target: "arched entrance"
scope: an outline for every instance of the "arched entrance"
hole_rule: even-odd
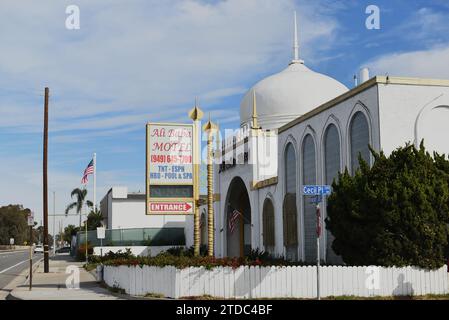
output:
[[[251,208],[248,193],[243,181],[240,177],[236,177],[231,181],[226,198],[226,213],[225,218],[226,234],[227,256],[232,257],[241,257],[250,253],[251,249]],[[233,216],[235,219],[233,226],[233,230],[231,230],[231,220]],[[241,213],[240,215],[235,214],[235,210]]]

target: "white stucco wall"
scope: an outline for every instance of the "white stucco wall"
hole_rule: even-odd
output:
[[[285,149],[288,143],[292,142],[296,152],[297,167],[296,168],[297,194],[298,224],[298,257],[304,260],[304,228],[303,199],[301,191],[303,186],[302,171],[302,156],[301,152],[303,140],[307,134],[311,134],[315,143],[317,176],[316,178],[317,184],[325,184],[324,177],[324,145],[323,141],[325,131],[328,125],[332,123],[336,126],[340,134],[341,156],[341,171],[346,165],[349,169],[351,163],[349,141],[349,128],[352,117],[356,112],[360,111],[364,113],[368,121],[370,130],[370,142],[374,149],[379,150],[380,145],[379,134],[379,128],[378,95],[377,86],[372,86],[366,90],[310,118],[279,134],[279,143],[278,148],[279,158],[278,183],[276,187],[266,191],[260,191],[266,193],[270,192],[272,196],[275,209],[275,213],[276,253],[285,255],[283,244],[282,206],[285,193],[285,178],[284,157]],[[327,232],[323,232],[323,236],[320,239],[320,256],[326,258],[326,252]],[[327,216],[325,200],[321,208],[321,213],[323,221]],[[260,197],[263,204],[265,197]]]
[[[449,154],[449,144],[448,140],[449,134],[449,109],[433,109],[438,106],[449,106],[449,87],[437,86],[428,86],[385,84],[379,84],[380,106],[381,145],[386,154],[390,153],[399,146],[404,146],[407,141],[413,143],[415,135],[414,132],[414,125],[420,111],[425,107],[425,111],[420,116],[418,122],[418,143],[424,138],[425,146],[430,152],[435,151],[442,153]]]
[[[108,224],[108,229],[146,228],[159,228],[178,227],[183,228],[186,236],[186,246],[189,247],[193,245],[193,215],[145,215],[145,198],[137,199],[128,198],[127,189],[125,193],[121,190],[115,192],[114,187],[109,195]],[[114,198],[115,196],[119,198]]]

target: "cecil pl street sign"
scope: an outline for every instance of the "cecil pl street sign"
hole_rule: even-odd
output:
[[[146,214],[192,214],[194,202],[193,195],[194,172],[193,159],[193,140],[194,134],[193,125],[189,124],[153,123],[147,123],[147,140],[146,191],[147,197]]]
[[[329,195],[331,192],[331,186],[327,185],[304,185],[303,188],[303,195],[310,195],[308,196],[317,195]]]

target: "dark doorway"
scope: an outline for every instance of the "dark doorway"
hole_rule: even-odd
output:
[[[232,257],[241,257],[250,253],[251,249],[251,230],[252,226],[251,221],[251,208],[248,193],[245,185],[243,181],[240,177],[236,177],[231,181],[226,200],[227,205],[225,218],[226,232],[227,256]],[[235,220],[233,231],[231,233],[230,221],[236,210],[241,213]]]

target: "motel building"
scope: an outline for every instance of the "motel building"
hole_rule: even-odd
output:
[[[317,253],[315,205],[302,192],[302,185],[331,185],[337,174],[347,168],[352,173],[357,169],[359,153],[370,165],[374,161],[369,150],[369,144],[377,151],[383,150],[387,155],[408,142],[417,143],[424,139],[426,150],[449,154],[449,129],[447,125],[449,118],[449,80],[424,79],[389,76],[376,76],[370,78],[368,69],[362,69],[358,84],[351,90],[337,80],[309,69],[307,63],[300,59],[298,42],[295,38],[292,61],[280,72],[259,81],[244,96],[240,106],[240,129],[230,136],[225,136],[214,144],[214,251],[216,257],[236,257],[246,255],[254,248],[296,261],[315,262]],[[112,188],[104,202],[104,206],[112,205],[107,210],[108,228],[181,226],[185,227],[186,246],[193,246],[193,215],[145,215],[145,194],[136,195],[128,194],[125,189]],[[340,264],[342,260],[331,250],[332,236],[328,231],[324,231],[320,239],[320,257],[327,263]],[[207,244],[207,206],[203,200],[200,208],[201,244]],[[229,220],[235,210],[241,213],[232,232],[229,227]],[[321,207],[321,219],[326,219],[326,203],[324,198]]]
[[[214,204],[215,244],[216,257],[241,256],[249,253],[251,249],[258,249],[296,261],[315,262],[317,253],[315,205],[302,192],[302,185],[331,185],[337,174],[347,168],[352,173],[358,168],[358,154],[372,165],[373,159],[369,150],[369,145],[388,154],[407,143],[419,143],[424,138],[426,150],[449,154],[449,126],[449,80],[422,79],[387,76],[369,77],[368,69],[362,69],[358,85],[350,90],[337,80],[311,70],[300,57],[296,38],[293,59],[284,70],[260,81],[248,91],[241,102],[240,113],[241,128],[234,136],[224,138],[215,151],[214,188],[217,200]],[[329,263],[339,264],[341,260],[332,250],[332,235],[326,230],[320,238],[320,258]],[[227,224],[235,209],[242,213],[232,233]],[[326,216],[326,203],[324,198],[321,208],[322,225]],[[202,206],[200,212],[206,217],[206,206]]]

